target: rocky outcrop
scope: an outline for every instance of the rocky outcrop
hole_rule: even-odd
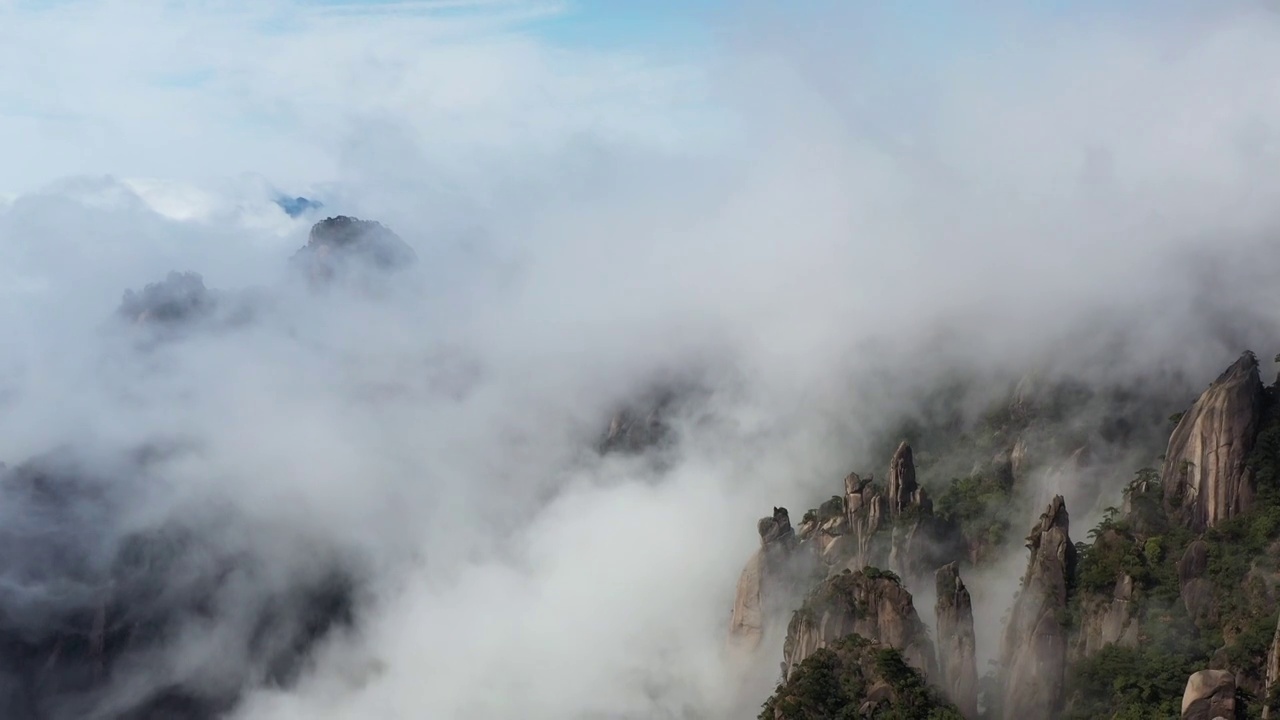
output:
[[[844,479],[845,491],[844,500],[847,549],[838,556],[848,558],[842,567],[837,567],[836,571],[846,568],[855,570],[870,566],[884,566],[888,561],[887,547],[878,536],[888,515],[888,502],[875,485],[872,477],[862,478],[856,473],[851,473]]]
[[[926,577],[939,563],[948,561],[959,554],[950,551],[952,543],[944,523],[929,513],[901,521],[894,524],[890,533],[888,568],[913,582]]]
[[[749,560],[739,578],[730,624],[730,641],[738,650],[753,651],[758,647],[765,634],[766,625],[771,619],[785,614],[791,599],[803,593],[803,581],[807,570],[802,555],[796,552],[798,541],[785,508],[775,507],[772,516],[759,519],[758,526],[761,546]]]
[[[900,651],[906,661],[930,678],[936,677],[934,649],[925,628],[914,607],[912,596],[894,575],[872,568],[856,572],[845,572],[825,580],[811,592],[800,609],[793,614],[784,645],[783,677],[788,679],[805,658],[851,634],[856,634],[875,642],[886,644]]]
[[[1004,635],[1001,656],[1005,689],[1002,710],[1005,720],[1052,717],[1061,704],[1067,644],[1066,627],[1069,579],[1074,573],[1076,550],[1069,537],[1069,519],[1063,498],[1055,496],[1026,540],[1031,553],[1028,565]]]
[[[597,450],[603,454],[613,452],[627,454],[642,453],[671,439],[672,433],[667,416],[674,408],[678,393],[671,389],[661,389],[650,393],[636,402],[615,412],[610,419],[607,428],[597,444]]]
[[[912,580],[925,578],[939,566],[961,555],[959,533],[933,514],[933,504],[926,491],[918,485],[912,449],[904,440],[898,447],[891,459],[888,477],[886,505],[893,522],[890,529],[887,565],[892,571]]]
[[[1200,531],[1247,511],[1254,501],[1255,490],[1246,459],[1256,439],[1262,411],[1263,388],[1256,358],[1252,353],[1247,353],[1218,377],[1181,418],[1170,438],[1161,474],[1165,504],[1169,514],[1194,531]]]
[[[806,543],[812,543],[815,552],[833,575],[847,569],[855,572],[866,567],[885,567],[902,576],[914,580],[933,573],[936,568],[960,556],[963,552],[959,535],[951,525],[934,515],[932,503],[924,489],[918,485],[910,446],[903,441],[892,457],[886,486],[879,486],[870,475],[864,478],[855,472],[845,476],[843,496],[835,496],[819,508],[807,514],[799,528],[799,537]]]
[[[870,476],[863,478],[852,472],[844,479],[845,493],[832,499],[806,517],[798,531],[803,541],[813,543],[815,550],[833,575],[846,569],[854,571],[867,567],[886,567],[901,576],[914,579],[922,577],[960,555],[959,541],[949,524],[934,515],[931,502],[923,489],[915,485],[909,447],[904,444],[905,452],[896,453],[889,488],[879,487]],[[908,504],[893,513],[894,503],[906,498]],[[903,493],[904,487],[915,488]],[[891,494],[896,487],[898,495]]]
[[[1158,534],[1166,518],[1163,506],[1163,494],[1158,472],[1150,468],[1143,468],[1123,491],[1121,513],[1132,524],[1135,531],[1145,535]]]
[[[779,517],[760,520],[762,547],[749,561],[740,576],[731,622],[731,639],[740,647],[757,648],[771,613],[787,606],[813,579],[835,578],[867,568],[889,567],[913,578],[923,573],[921,569],[938,567],[939,548],[949,547],[936,528],[942,525],[932,514],[932,504],[916,480],[910,447],[903,442],[892,459],[889,488],[879,488],[870,476],[864,479],[855,472],[845,477],[843,495],[833,496],[819,507],[806,513],[799,526],[793,531],[788,520],[782,533]],[[896,513],[890,509],[901,502]]]
[[[1182,700],[1181,713],[1182,720],[1234,720],[1236,716],[1236,682],[1233,674],[1224,670],[1205,670],[1192,674],[1188,680]]]
[[[1203,540],[1196,540],[1189,545],[1180,559],[1177,566],[1181,599],[1190,618],[1197,619],[1208,615],[1213,611],[1214,591],[1212,583],[1205,577],[1208,566],[1208,544]]]
[[[1125,647],[1137,646],[1141,626],[1139,614],[1139,604],[1136,600],[1134,579],[1126,574],[1120,574],[1110,595],[1084,597],[1080,602],[1081,619],[1073,641],[1072,659],[1080,659],[1088,657],[1105,647],[1113,644]]]
[[[828,576],[838,574],[844,570],[859,570],[868,566],[887,567],[890,551],[890,532],[880,532],[889,529],[891,522],[884,490],[875,483],[872,476],[863,478],[854,472],[845,477],[843,496],[834,496],[814,510],[807,513],[799,529],[799,535],[803,542],[810,544],[814,552],[826,567]]]
[[[894,516],[900,515],[910,510],[916,510],[924,512],[932,512],[932,503],[917,482],[912,450],[908,443],[903,440],[891,458],[887,488],[889,509]]]
[[[807,512],[798,530],[798,536],[820,563],[826,576],[837,573],[861,557],[858,537],[853,534],[846,509],[848,501],[844,496],[833,496],[816,509]]]
[[[417,260],[416,252],[395,233],[379,223],[346,216],[338,216],[325,219],[312,227],[307,244],[296,252],[291,261],[294,266],[300,269],[314,285],[322,286],[345,275],[373,273],[382,274],[412,266]]]
[[[762,543],[762,549],[774,552],[793,549],[796,541],[794,530],[791,525],[788,511],[781,507],[774,507],[772,516],[759,519],[757,526]]]
[[[939,569],[935,576],[937,598],[936,607],[939,682],[950,699],[966,718],[977,719],[978,681],[974,624],[970,594],[960,577],[957,563],[953,562]]]

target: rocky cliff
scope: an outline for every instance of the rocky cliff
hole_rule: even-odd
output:
[[[749,560],[739,578],[730,623],[730,641],[738,650],[753,651],[759,646],[765,634],[767,623],[776,618],[784,617],[793,599],[803,594],[805,586],[801,578],[811,571],[797,549],[799,542],[793,529],[786,509],[775,507],[772,515],[759,520],[757,524],[761,545]]]
[[[849,549],[837,556],[848,558],[845,566],[849,569],[858,569],[868,566],[882,567],[887,565],[888,547],[877,541],[877,536],[888,515],[888,504],[885,497],[876,487],[872,477],[863,479],[856,473],[850,473],[844,480],[845,491],[844,498],[846,523]]]
[[[954,562],[939,569],[936,574],[936,611],[939,683],[948,697],[966,718],[978,718],[978,678],[976,660],[976,643],[971,598],[959,574],[958,564]]]
[[[953,527],[934,513],[932,501],[916,481],[911,447],[904,442],[892,456],[887,486],[878,485],[871,474],[864,478],[855,472],[845,476],[843,495],[833,497],[816,509],[806,514],[798,528],[799,537],[821,560],[831,575],[847,569],[855,571],[868,566],[886,568],[899,575],[913,580],[930,576],[937,567],[959,557],[964,551]]]
[[[888,487],[879,487],[869,475],[866,479],[853,472],[844,479],[844,491],[806,513],[794,531],[785,510],[776,507],[774,516],[760,520],[761,547],[749,560],[741,574],[731,617],[731,638],[738,647],[757,648],[770,615],[799,600],[814,579],[833,578],[845,573],[886,566],[913,578],[931,572],[945,555],[947,562],[956,551],[943,523],[932,514],[932,503],[916,481],[911,449],[904,441],[891,458]]]
[[[1181,418],[1170,438],[1161,473],[1166,506],[1170,514],[1194,531],[1200,531],[1242,514],[1252,506],[1256,490],[1253,478],[1246,461],[1256,439],[1262,412],[1264,388],[1260,379],[1257,358],[1251,353],[1246,353],[1218,377]]]
[[[925,512],[932,511],[932,504],[917,481],[913,453],[909,444],[904,440],[898,447],[891,458],[887,485],[889,509],[896,516],[913,509]]]
[[[1110,645],[1132,647],[1138,645],[1141,629],[1140,604],[1137,597],[1134,578],[1127,574],[1122,573],[1109,593],[1080,598],[1080,620],[1077,627],[1073,628],[1074,636],[1071,649],[1072,660],[1089,656]]]
[[[959,544],[950,525],[935,515],[932,501],[925,490],[918,484],[912,448],[904,440],[891,457],[887,491],[887,505],[894,521],[890,529],[888,567],[893,571],[912,580],[928,578],[938,566],[958,557],[960,553]]]
[[[785,685],[774,700],[794,700],[814,691],[821,673],[800,671],[806,662],[867,677],[867,669],[841,666],[836,649],[844,637],[902,648],[902,654],[970,717],[1029,718],[1084,720],[1277,717],[1280,700],[1280,448],[1280,387],[1262,387],[1253,354],[1244,354],[1183,414],[1167,415],[1193,397],[1193,391],[1164,405],[1168,393],[1109,391],[1100,413],[1071,414],[1082,391],[1042,392],[1039,401],[998,405],[971,436],[962,425],[953,439],[938,429],[911,433],[945,443],[959,458],[944,457],[898,442],[883,485],[852,472],[842,493],[809,512],[797,528],[797,551],[821,561],[822,581],[792,618],[783,650]],[[1092,491],[1078,492],[1082,483],[1101,486],[1100,521],[1083,543],[1073,543],[1064,496],[1053,497],[1026,540],[1029,555],[1019,590],[983,587],[985,598],[1014,595],[997,656],[998,672],[976,678],[974,611],[954,561],[965,556],[978,573],[1010,546],[1001,525],[1032,481],[1053,483],[1092,504]],[[927,568],[937,593],[936,671],[914,655],[923,643],[909,638],[913,622],[904,602]],[[958,553],[946,541],[945,522],[956,522],[967,546],[981,545],[982,553]],[[941,467],[952,475],[933,508],[916,461],[934,484]],[[767,717],[836,717],[805,701],[810,713]],[[1163,448],[1169,448],[1160,468],[1140,466]],[[1119,442],[1142,440],[1127,456]],[[871,711],[849,703],[839,705],[847,712]],[[921,532],[934,542],[909,542]]]
[[[809,594],[801,608],[794,613],[789,625],[783,651],[783,676],[788,679],[805,658],[852,633],[900,651],[907,662],[921,671],[927,679],[936,677],[935,654],[926,629],[915,608],[912,597],[895,575],[872,568],[855,572],[844,572],[822,582]]]
[[[850,502],[858,503],[862,497],[856,493],[852,496],[833,496],[814,510],[807,512],[798,530],[799,537],[809,553],[814,555],[825,575],[836,574],[845,569],[859,568],[871,563],[875,557],[887,556],[887,547],[876,534],[879,529],[879,511],[849,513]],[[877,504],[883,499],[878,495],[871,497]]]
[[[1181,711],[1181,720],[1233,720],[1237,717],[1236,710],[1236,685],[1234,676],[1230,672],[1222,670],[1203,670],[1192,675],[1188,679],[1182,700]]]
[[[1213,583],[1207,578],[1209,546],[1204,540],[1196,540],[1188,545],[1177,564],[1177,575],[1179,583],[1179,596],[1189,617],[1198,620],[1208,615],[1212,609],[1214,597]]]
[[[1027,538],[1030,559],[1004,635],[1001,657],[1005,687],[1002,709],[1004,720],[1053,717],[1061,704],[1066,663],[1068,591],[1075,570],[1076,550],[1069,537],[1069,520],[1063,497],[1055,496]]]
[[[883,567],[887,566],[891,548],[891,532],[880,532],[892,526],[892,522],[884,490],[875,483],[871,475],[865,478],[851,472],[844,480],[844,495],[832,497],[817,508],[806,513],[799,529],[799,537],[817,556],[830,576],[846,570],[855,570],[870,566]]]

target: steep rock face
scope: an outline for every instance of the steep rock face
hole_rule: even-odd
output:
[[[763,638],[768,620],[785,612],[790,598],[803,591],[796,588],[805,573],[804,560],[797,551],[798,540],[793,529],[786,509],[775,507],[772,516],[760,519],[757,526],[762,546],[749,560],[739,578],[730,624],[730,641],[736,648],[747,651],[756,649]]]
[[[815,550],[833,575],[846,569],[854,571],[867,567],[886,567],[904,577],[915,579],[930,574],[940,565],[950,561],[960,554],[959,542],[949,525],[933,514],[932,504],[924,490],[914,485],[914,470],[911,464],[910,449],[904,443],[905,453],[895,454],[891,484],[886,488],[879,487],[870,476],[863,478],[852,472],[845,479],[844,497],[834,497],[805,519],[799,530],[801,539],[815,544]],[[908,502],[895,513],[893,504],[903,499]],[[903,487],[915,487],[907,493]]]
[[[1020,593],[1014,605],[1004,637],[1001,657],[1004,674],[1005,690],[1002,706],[1004,720],[1019,720],[1026,718],[1052,717],[1061,703],[1067,647],[1066,618],[1068,598],[1068,580],[1074,573],[1076,550],[1069,537],[1069,520],[1063,497],[1055,496],[1026,540],[1031,554]]]
[[[895,523],[891,531],[888,564],[890,569],[913,582],[921,578],[927,578],[928,574],[941,563],[949,561],[959,553],[951,551],[952,541],[947,527],[932,515],[924,514],[908,520]]]
[[[888,514],[888,504],[884,496],[877,490],[871,477],[861,478],[855,473],[850,473],[845,479],[845,514],[849,549],[846,553],[848,560],[846,567],[852,570],[870,566],[881,566],[887,563],[887,548],[876,539]]]
[[[1191,675],[1187,682],[1182,701],[1181,720],[1233,720],[1236,716],[1236,684],[1234,674],[1224,670],[1204,670]]]
[[[932,511],[932,503],[917,482],[912,449],[904,440],[897,449],[891,459],[888,480],[888,502],[890,510],[895,516],[901,514],[910,509],[916,509],[926,512]]]
[[[978,682],[974,625],[970,595],[960,577],[957,563],[953,562],[939,569],[935,576],[937,598],[935,607],[937,626],[939,681],[948,696],[966,718],[977,718],[977,702]]]
[[[951,528],[934,515],[932,501],[917,481],[913,453],[909,444],[904,441],[900,444],[891,458],[888,476],[886,506],[893,521],[890,532],[887,564],[890,569],[906,578],[915,579],[926,577],[940,565],[951,561],[959,552]]]
[[[1260,379],[1257,358],[1247,352],[1214,382],[1182,417],[1170,438],[1161,473],[1165,504],[1171,515],[1194,531],[1200,531],[1243,513],[1251,507],[1255,493],[1252,477],[1246,465],[1246,459],[1255,442],[1259,427],[1264,389]]]
[[[1120,574],[1110,595],[1084,598],[1081,603],[1081,619],[1074,638],[1072,649],[1072,660],[1089,657],[1106,646],[1114,644],[1124,647],[1135,647],[1138,643],[1140,629],[1139,604],[1136,600],[1133,578],[1126,574]]]
[[[809,545],[827,569],[828,576],[838,574],[844,570],[859,570],[867,566],[886,567],[889,561],[891,532],[886,532],[891,526],[891,517],[884,489],[878,486],[871,475],[864,478],[852,471],[844,480],[844,495],[833,497],[806,515],[799,529],[800,539]]]
[[[859,554],[857,544],[859,539],[852,534],[846,509],[848,500],[841,496],[834,496],[817,508],[806,514],[798,530],[798,536],[809,552],[816,557],[826,575],[838,573]]]
[[[900,651],[908,663],[922,671],[926,677],[936,677],[934,649],[914,606],[912,597],[895,576],[873,568],[861,571],[842,573],[826,580],[810,593],[802,607],[793,614],[784,645],[783,677],[788,679],[805,658],[852,633],[876,642],[886,644]]]
[[[1205,576],[1208,565],[1208,544],[1202,540],[1196,540],[1189,545],[1177,565],[1181,598],[1189,616],[1194,619],[1206,616],[1213,611],[1214,590],[1212,583]]]
[[[847,569],[853,571],[868,567],[884,567],[912,581],[931,575],[937,567],[953,560],[963,553],[962,542],[953,525],[934,515],[932,502],[916,480],[911,448],[904,441],[892,457],[887,487],[878,486],[870,475],[865,478],[854,472],[844,478],[844,496],[834,496],[820,507],[806,515],[799,528],[799,537],[813,549],[832,575]]]
[[[1154,531],[1158,531],[1165,517],[1163,505],[1163,493],[1158,473],[1150,469],[1146,469],[1133,480],[1124,490],[1121,509],[1123,516],[1133,524],[1136,530],[1145,534]]]
[[[325,219],[312,227],[307,244],[296,252],[291,261],[298,268],[316,285],[324,285],[344,275],[355,273],[384,273],[408,267],[417,261],[417,256],[413,249],[392,231],[379,223],[346,216],[338,216]]]
[[[759,519],[757,524],[758,532],[762,541],[762,549],[773,551],[781,549],[789,550],[794,547],[796,540],[787,509],[782,507],[774,507],[772,516]]]

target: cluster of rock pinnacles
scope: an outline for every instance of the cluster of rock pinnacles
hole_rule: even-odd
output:
[[[759,523],[761,546],[748,561],[740,577],[730,623],[731,644],[746,652],[771,651],[763,642],[783,635],[782,680],[787,681],[806,657],[852,634],[895,648],[968,718],[979,717],[979,689],[972,599],[959,573],[964,551],[954,547],[954,530],[933,515],[931,501],[917,482],[911,447],[904,441],[893,455],[885,485],[852,473],[845,479],[844,493],[812,511],[793,529],[787,509],[777,508]],[[1062,710],[1067,663],[1113,643],[1132,646],[1137,643],[1137,616],[1131,605],[1133,579],[1121,573],[1112,597],[1084,604],[1084,618],[1076,629],[1065,625],[1076,550],[1069,533],[1069,517],[1063,496],[1053,497],[1025,540],[1030,555],[997,652],[1000,670],[999,717],[1008,720],[1055,717]],[[1245,460],[1259,433],[1264,391],[1255,357],[1248,352],[1219,377],[1182,416],[1170,438],[1156,487],[1137,488],[1163,498],[1164,511],[1189,529],[1198,533],[1250,510],[1256,493]],[[1182,701],[1182,720],[1235,719],[1237,677],[1225,670],[1205,669],[1189,677]],[[1190,545],[1179,567],[1182,598],[1193,617],[1205,599],[1205,542]],[[904,584],[920,583],[931,573],[936,591],[936,644],[931,640]],[[1268,654],[1264,694],[1280,679],[1280,626]]]

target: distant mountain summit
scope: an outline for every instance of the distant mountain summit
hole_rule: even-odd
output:
[[[325,284],[348,272],[363,273],[372,272],[381,274],[405,268],[417,262],[416,252],[395,233],[380,223],[347,216],[338,216],[325,219],[312,227],[307,244],[292,257],[291,262],[306,273],[313,283]]]
[[[407,267],[417,262],[416,252],[395,233],[379,223],[346,216],[326,218],[312,227],[307,243],[290,258],[291,265],[305,276],[313,288],[327,287],[334,281],[349,280],[366,289],[376,288],[387,274]],[[250,320],[266,296],[251,291],[222,291],[207,287],[200,273],[172,271],[163,281],[148,284],[140,290],[126,290],[116,313],[125,323],[160,333],[151,337],[173,338],[192,328],[235,325]]]
[[[217,297],[205,287],[202,277],[194,272],[170,272],[164,281],[146,285],[142,291],[125,290],[118,313],[130,322],[137,324],[152,322],[163,324],[176,323],[205,317],[212,313],[217,303]]]

